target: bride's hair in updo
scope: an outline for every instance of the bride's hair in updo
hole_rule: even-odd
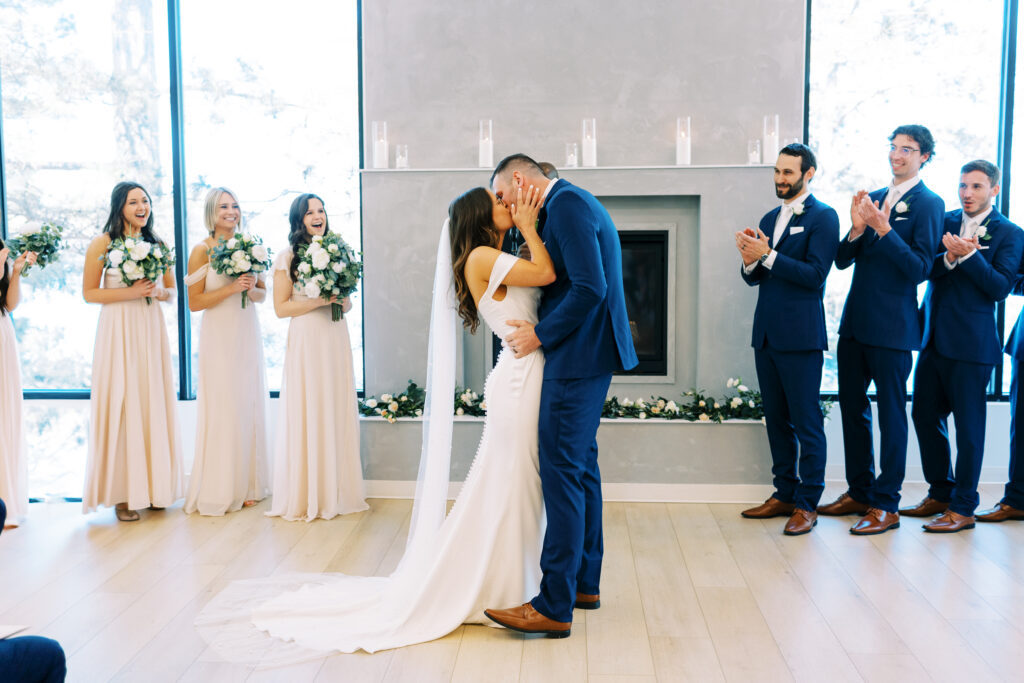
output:
[[[299,246],[311,243],[312,239],[305,227],[304,220],[311,199],[317,199],[324,207],[325,212],[324,227],[324,235],[330,233],[329,222],[326,212],[326,206],[320,197],[312,193],[305,193],[298,196],[291,205],[289,212],[290,231],[288,238],[289,244],[292,250],[292,258],[290,264],[289,271],[292,281],[297,281],[297,271],[300,259]]]
[[[489,246],[496,247],[499,233],[493,221],[493,200],[485,188],[479,187],[470,190],[453,200],[449,207],[451,254],[454,276],[454,282],[459,316],[464,320],[464,326],[475,332],[479,322],[478,312],[465,276],[465,266],[471,252],[478,246]]]

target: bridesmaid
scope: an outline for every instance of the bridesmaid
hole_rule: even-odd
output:
[[[157,283],[144,278],[126,287],[118,270],[104,269],[103,258],[113,240],[132,237],[168,248],[154,233],[150,197],[138,183],[121,182],[113,189],[109,216],[101,234],[91,242],[86,253],[83,278],[83,296],[87,302],[101,304],[92,365],[91,420],[83,509],[87,513],[102,505],[113,506],[120,521],[138,521],[138,509],[149,507],[160,510],[182,497],[181,462],[170,348],[161,306],[157,302],[174,302],[174,276],[168,269]],[[152,297],[153,305],[148,305],[144,297]]]
[[[266,292],[264,280],[252,274],[233,277],[216,273],[210,266],[210,252],[221,238],[226,241],[241,230],[241,213],[235,194],[220,186],[208,192],[205,203],[205,224],[210,236],[193,249],[189,261],[187,283],[190,311],[203,311],[199,349],[198,370],[196,447],[184,509],[186,513],[217,516],[253,505],[268,494],[265,365],[260,327],[255,306],[241,307],[241,292],[248,292],[249,302],[265,301]]]
[[[295,287],[298,259],[295,255],[300,245],[309,244],[313,235],[324,235],[329,231],[328,219],[322,200],[314,194],[302,194],[291,204],[289,246],[274,260],[274,306],[277,317],[290,319],[285,356],[273,480],[273,501],[269,515],[294,520],[330,519],[334,516],[367,509],[364,497],[352,352],[346,318],[333,323],[328,299],[309,299]],[[347,297],[341,301],[344,313],[351,309],[351,301]]]
[[[33,252],[22,253],[13,261],[9,259],[10,251],[0,239],[0,499],[6,500],[10,506],[10,516],[4,524],[5,529],[17,527],[27,515],[28,504],[26,452],[22,432],[22,390],[15,334],[9,314],[18,305],[20,297],[20,276],[25,266],[36,263],[37,254]]]

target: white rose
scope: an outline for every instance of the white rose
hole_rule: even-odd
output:
[[[792,210],[795,216],[802,216],[805,210],[804,205],[801,203],[792,207]]]
[[[327,267],[330,261],[329,253],[321,249],[312,255],[312,265],[318,270],[322,270]]]
[[[380,408],[376,408],[375,412],[379,415],[383,414],[383,410]]]
[[[332,271],[336,273],[341,273],[344,268],[343,264],[339,263],[334,263],[331,267]]]
[[[143,241],[138,241],[129,251],[130,255],[133,260],[140,261],[144,259],[149,255],[151,248],[151,243]]]
[[[730,403],[731,407],[735,409],[743,405],[743,401],[742,399],[738,397],[734,397],[731,401]]]
[[[229,249],[234,249],[237,247],[238,241],[236,238],[233,237],[228,240],[227,240],[226,244]]]
[[[754,408],[755,407],[755,403],[753,400],[749,400],[748,404],[750,408]]]
[[[674,401],[669,401],[666,406],[666,409],[674,412],[678,412],[678,408],[677,403],[676,405]]]
[[[247,256],[245,252],[241,250],[239,250],[232,253],[230,258],[235,261],[246,260]]]
[[[312,271],[310,265],[306,262],[301,262],[298,266],[298,271],[301,273],[308,274]]]
[[[475,391],[470,393],[472,397],[474,401],[475,400],[479,398],[478,394]]]
[[[337,244],[331,243],[328,247],[328,251],[333,252],[331,253],[336,253],[340,250]]]
[[[247,260],[243,261],[237,262],[237,268],[238,272],[242,273],[247,272],[251,270],[252,266],[251,262]]]
[[[909,209],[908,203],[901,201],[896,204],[895,208],[897,213],[906,213]]]
[[[163,254],[162,255],[162,250],[158,247],[154,247],[153,250],[153,255],[157,258],[161,258]]]
[[[699,416],[699,420],[702,421],[708,421],[710,420],[709,416],[705,413],[701,413]]]
[[[699,407],[706,407],[706,405],[705,401],[702,400],[698,402]]]
[[[309,298],[314,299],[321,297],[321,290],[319,286],[316,282],[311,282],[306,283],[303,289],[303,293]]]
[[[638,419],[645,420],[643,419],[647,419],[647,414],[643,412],[642,412],[638,415]]]
[[[259,245],[255,245],[252,250],[252,256],[258,261],[266,261],[268,257],[268,252],[265,246]]]
[[[396,411],[400,408],[397,402],[391,401],[388,406],[389,411],[394,412],[398,412]]]
[[[657,407],[660,409],[665,409],[667,405],[665,400],[661,399],[660,398],[657,402]]]
[[[381,396],[381,400],[385,402],[388,402],[392,401],[392,395],[388,394],[382,394]]]
[[[731,388],[735,386],[738,382],[733,378],[729,378],[727,381],[727,388]]]
[[[126,260],[122,266],[122,271],[126,278],[133,281],[141,279],[144,275],[142,268],[134,261],[130,260]]]
[[[651,413],[656,415],[660,413],[661,409],[656,406],[652,407],[651,408]]]
[[[321,286],[326,283],[326,277],[322,274],[319,273],[313,276],[312,280],[316,282]]]
[[[630,399],[626,398],[624,398],[621,403],[622,406],[626,407],[630,407],[634,404],[633,403]]]
[[[422,409],[416,409],[415,414],[418,417],[422,416]]]
[[[485,411],[487,410],[487,408],[486,401],[482,401],[480,405],[480,408]]]
[[[399,397],[399,401],[402,402],[406,402],[408,401],[408,397],[403,395],[404,396]]]
[[[136,240],[133,238],[125,238],[124,243],[126,249],[129,249],[136,244]]]
[[[464,410],[460,407],[456,409],[456,415],[461,416],[465,415],[464,414]]]
[[[371,398],[371,399],[366,400],[365,403],[369,408],[376,408],[378,404],[376,399]]]
[[[714,403],[714,408],[717,409],[715,410],[720,409],[720,405],[717,401],[715,402]]]
[[[316,243],[319,248],[319,243],[322,242],[323,236],[321,235],[316,235],[312,237],[313,244],[314,243]]]
[[[637,399],[636,403],[635,405],[640,408],[642,408],[646,405],[643,399]]]
[[[121,264],[124,260],[125,255],[123,251],[119,250],[112,250],[108,256],[109,261],[113,266],[117,266]]]
[[[737,390],[741,392],[746,392],[750,390],[744,385],[741,384],[737,386]]]
[[[976,234],[977,237],[982,238],[986,236],[987,234],[987,228],[983,225],[978,227]]]

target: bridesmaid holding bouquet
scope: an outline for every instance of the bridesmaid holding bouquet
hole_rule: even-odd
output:
[[[16,259],[10,259],[10,250],[0,239],[0,499],[8,501],[10,516],[4,524],[6,529],[16,527],[27,516],[28,502],[26,452],[22,430],[22,389],[15,334],[9,313],[18,305],[20,298],[20,276],[25,267],[36,262],[36,252],[20,253]]]
[[[322,200],[314,194],[302,194],[292,203],[289,214],[290,227],[289,244],[274,260],[274,306],[277,317],[290,319],[284,365],[274,470],[272,507],[268,515],[293,520],[331,519],[335,516],[367,509],[360,458],[358,417],[351,344],[345,314],[353,306],[348,298],[308,298],[297,284],[301,252],[312,242],[312,236],[329,234],[328,219]],[[331,304],[342,305],[342,318],[333,322]]]
[[[101,505],[114,507],[120,521],[138,521],[137,509],[166,507],[182,497],[182,473],[170,346],[160,303],[173,303],[175,288],[170,248],[154,234],[150,197],[143,187],[130,181],[117,184],[112,192],[110,212],[102,233],[91,242],[86,253],[83,278],[83,296],[87,302],[101,304],[95,344],[92,371],[90,435],[83,510],[88,513]]]
[[[261,331],[255,306],[242,306],[243,293],[251,303],[265,301],[266,291],[264,280],[251,271],[235,276],[215,272],[210,255],[217,245],[230,245],[242,228],[242,216],[236,195],[225,187],[212,188],[206,197],[204,217],[209,236],[191,251],[187,279],[190,311],[203,311],[199,348],[198,371],[196,447],[184,509],[186,513],[217,516],[253,505],[267,495],[268,482],[266,416],[268,395],[265,380],[265,365]],[[253,251],[267,260],[267,250],[258,244]]]

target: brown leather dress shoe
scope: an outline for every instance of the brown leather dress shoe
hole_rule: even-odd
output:
[[[746,518],[760,519],[769,518],[780,516],[791,516],[795,509],[794,503],[785,503],[771,496],[761,505],[742,511],[741,515]]]
[[[869,508],[864,517],[860,520],[850,529],[850,533],[856,535],[873,535],[880,534],[900,526],[900,518],[899,513],[888,512],[877,508]]]
[[[558,622],[548,618],[535,610],[530,603],[526,603],[521,606],[498,610],[488,609],[484,611],[485,615],[493,621],[511,630],[526,633],[541,633],[553,638],[564,638],[570,635],[571,622]]]
[[[929,517],[944,513],[948,510],[949,504],[937,500],[927,497],[915,506],[899,508],[899,514],[910,517]]]
[[[1024,520],[1024,510],[1017,509],[1003,503],[998,503],[995,508],[982,511],[976,514],[976,521],[983,522],[1001,522],[1011,520]]]
[[[922,525],[924,531],[932,533],[955,533],[967,529],[973,529],[975,526],[975,516],[963,516],[949,509],[945,513],[928,523]]]
[[[816,510],[818,514],[833,516],[837,516],[853,514],[864,515],[869,509],[869,504],[858,502],[847,492],[842,493],[834,502],[824,505],[819,505]]]
[[[577,592],[574,606],[579,609],[594,610],[600,608],[600,598],[599,594],[585,594]]]
[[[817,523],[817,512],[796,508],[785,526],[783,533],[789,536],[803,535],[810,532]]]

